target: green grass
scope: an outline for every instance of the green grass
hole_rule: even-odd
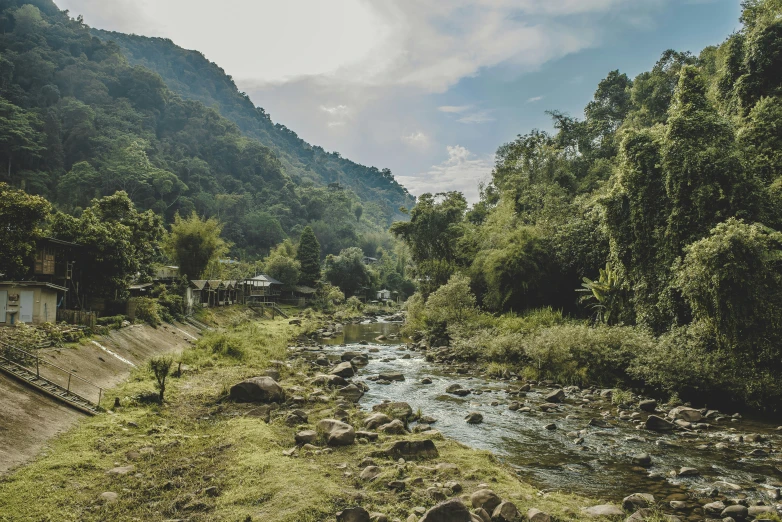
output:
[[[564,520],[579,520],[580,507],[592,505],[595,501],[559,493],[540,494],[489,453],[470,449],[457,443],[437,438],[440,459],[400,464],[388,459],[375,459],[384,472],[370,484],[359,481],[360,461],[380,448],[372,444],[357,444],[328,453],[284,456],[283,451],[293,447],[295,431],[304,427],[312,429],[320,419],[330,417],[336,403],[306,403],[309,420],[307,426],[288,426],[282,421],[283,413],[269,424],[244,414],[254,406],[223,401],[229,386],[268,367],[272,360],[285,360],[289,338],[301,330],[281,320],[247,323],[210,333],[182,356],[189,369],[181,378],[169,378],[164,405],[143,402],[140,398],[155,391],[152,373],[145,367],[136,371],[126,383],[108,392],[107,405],[119,396],[122,406],[113,412],[86,419],[73,429],[51,441],[37,459],[0,480],[0,521],[158,521],[167,519],[301,522],[331,520],[340,508],[361,504],[367,509],[405,520],[414,507],[434,505],[424,490],[436,482],[459,481],[467,495],[485,482],[504,498],[514,501],[522,512],[534,506]],[[309,383],[308,366],[295,363],[281,368],[281,385],[305,397],[315,391]],[[385,488],[387,480],[422,477],[425,485],[409,488],[409,499]],[[436,462],[454,463],[460,471],[453,475],[434,470]],[[136,469],[124,476],[106,475],[108,469],[132,464]],[[108,491],[118,494],[118,501],[104,504],[99,495]],[[364,412],[350,411],[350,422],[359,428]],[[212,315],[213,324],[231,320],[232,313]],[[398,437],[381,435],[380,447]],[[224,345],[239,347],[241,358]],[[208,494],[214,486],[218,495]]]

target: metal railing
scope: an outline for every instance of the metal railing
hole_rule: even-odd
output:
[[[99,386],[36,355],[12,346],[0,340],[0,357],[22,369],[34,374],[38,377],[50,382],[63,389],[68,393],[76,395],[98,407],[104,390]],[[93,402],[88,396],[94,396],[97,392],[97,401]]]

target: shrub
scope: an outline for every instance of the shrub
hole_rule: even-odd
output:
[[[136,319],[140,320],[154,327],[156,327],[160,325],[162,321],[160,315],[160,307],[156,300],[144,297],[135,298],[136,306],[135,315]]]
[[[156,386],[159,391],[159,402],[163,402],[166,385],[166,380],[170,372],[171,367],[173,363],[173,359],[170,357],[154,357],[149,362],[149,366],[156,380]]]
[[[111,316],[101,317],[96,320],[97,325],[100,326],[117,329],[121,327],[123,321],[127,320],[127,317],[123,315],[115,315]]]
[[[198,343],[199,348],[204,348],[214,354],[220,355],[239,360],[245,358],[246,352],[241,339],[234,335],[222,332],[204,336]]]

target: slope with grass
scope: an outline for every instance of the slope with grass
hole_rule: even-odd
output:
[[[420,477],[424,483],[458,481],[467,493],[476,490],[481,483],[489,484],[498,495],[517,504],[522,511],[534,506],[565,520],[579,520],[579,506],[590,505],[590,500],[559,493],[542,494],[519,480],[513,471],[487,452],[472,450],[452,441],[435,438],[440,457],[420,462],[377,459],[382,474],[371,483],[359,480],[360,462],[379,448],[361,443],[328,451],[308,452],[302,449],[288,457],[282,452],[293,447],[296,428],[283,422],[284,413],[298,406],[286,402],[268,424],[251,413],[255,405],[237,404],[225,400],[230,385],[275,366],[280,372],[280,382],[287,392],[309,398],[317,394],[310,381],[313,370],[294,359],[284,364],[289,339],[305,329],[283,321],[255,322],[238,308],[217,318],[228,326],[209,333],[181,357],[190,369],[167,385],[166,400],[162,405],[141,400],[153,389],[153,376],[145,369],[136,370],[130,380],[108,393],[110,401],[119,396],[123,406],[107,414],[87,419],[52,443],[49,451],[0,482],[0,521],[49,520],[55,514],[59,521],[124,520],[262,520],[299,522],[331,520],[339,509],[359,505],[392,518],[407,519],[415,506],[431,506],[436,503],[422,487],[410,487],[404,496],[386,488],[387,481]],[[309,426],[332,415],[336,402],[333,394],[317,402],[310,401],[300,407],[307,411]],[[363,413],[351,407],[349,421],[358,426]],[[436,469],[436,463],[454,463],[456,470]],[[381,434],[380,446],[398,437]]]

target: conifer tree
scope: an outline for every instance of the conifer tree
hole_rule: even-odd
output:
[[[319,242],[310,226],[306,226],[302,232],[297,252],[296,259],[301,263],[301,271],[300,280],[301,284],[309,286],[315,286],[320,279],[321,275],[320,258],[321,251]]]

